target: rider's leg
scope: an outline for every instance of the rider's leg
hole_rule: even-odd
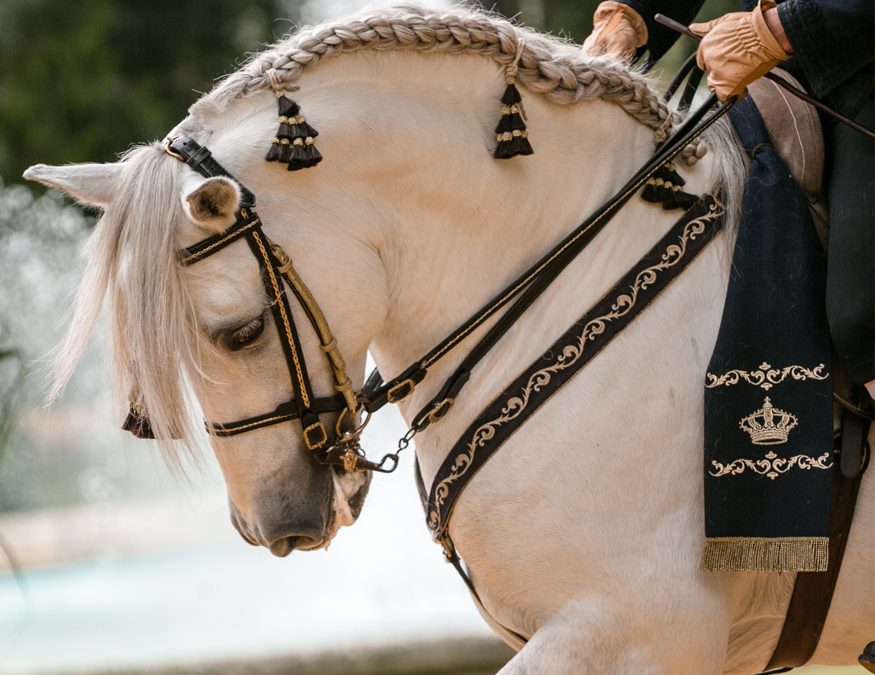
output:
[[[827,278],[827,311],[832,335],[837,351],[846,361],[855,382],[864,386],[875,378],[875,259],[875,211],[873,207],[873,184],[875,180],[875,149],[873,143],[845,125],[831,122],[826,125],[827,144],[827,180],[830,216],[829,254]],[[854,120],[871,129],[875,123],[875,107],[871,96]]]

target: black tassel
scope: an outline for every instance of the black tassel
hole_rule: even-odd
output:
[[[682,208],[686,210],[698,201],[698,197],[682,190],[685,181],[677,172],[673,164],[669,163],[662,166],[648,179],[642,192],[642,198],[646,201],[654,203],[661,203],[665,210],[671,210]]]
[[[288,147],[290,148],[290,153],[288,161],[288,170],[293,171],[314,166],[320,162],[322,157],[313,144],[312,136],[304,138],[295,138]]]
[[[122,426],[123,430],[128,431],[138,438],[145,439],[155,439],[153,430],[145,408],[139,404],[132,403],[128,414]]]
[[[502,98],[502,116],[495,130],[497,143],[494,153],[494,157],[500,159],[507,159],[520,155],[530,155],[534,153],[529,141],[526,126],[523,115],[522,100],[519,92],[514,83],[509,82]]]
[[[314,166],[320,162],[322,157],[314,145],[314,140],[318,133],[306,120],[300,113],[300,108],[297,103],[283,95],[278,93],[279,127],[270,149],[265,157],[265,161],[287,163],[289,172]]]

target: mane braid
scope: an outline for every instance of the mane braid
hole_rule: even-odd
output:
[[[303,29],[255,55],[239,70],[227,76],[210,92],[192,105],[189,112],[194,119],[217,114],[239,99],[279,84],[290,88],[309,69],[326,59],[366,49],[382,51],[400,49],[440,53],[474,53],[489,57],[504,69],[514,61],[520,39],[525,41],[518,68],[517,80],[557,105],[571,105],[587,99],[600,98],[618,105],[632,117],[655,131],[657,144],[662,142],[681,117],[672,113],[645,76],[610,58],[584,56],[576,45],[517,26],[506,20],[480,11],[460,9],[452,13],[441,13],[416,6],[402,5],[370,10],[339,23],[328,23]],[[690,165],[705,152],[694,143],[681,153]]]

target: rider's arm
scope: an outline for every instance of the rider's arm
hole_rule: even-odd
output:
[[[653,17],[658,13],[662,13],[685,24],[693,18],[704,0],[625,0],[617,1],[609,0],[599,5],[593,17],[593,32],[584,43],[584,50],[594,56],[604,52],[627,61],[649,49],[649,60],[655,61],[662,57],[678,38],[678,34],[655,22]]]
[[[870,0],[787,0],[777,6],[778,16],[789,41],[792,46],[795,59],[804,74],[812,93],[819,97],[826,95],[865,65],[873,63],[873,27],[875,23],[875,4]]]

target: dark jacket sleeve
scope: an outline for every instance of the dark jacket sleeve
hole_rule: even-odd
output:
[[[651,61],[656,61],[666,53],[678,38],[679,34],[653,21],[654,14],[661,13],[686,25],[691,22],[704,2],[704,0],[620,0],[638,12],[644,20],[647,26],[649,39],[648,46]]]
[[[866,69],[871,73],[873,60],[873,27],[875,23],[875,3],[871,0],[787,0],[778,5],[779,17],[794,51],[794,59],[803,72],[810,88],[816,96],[821,97],[828,95],[859,71]]]

